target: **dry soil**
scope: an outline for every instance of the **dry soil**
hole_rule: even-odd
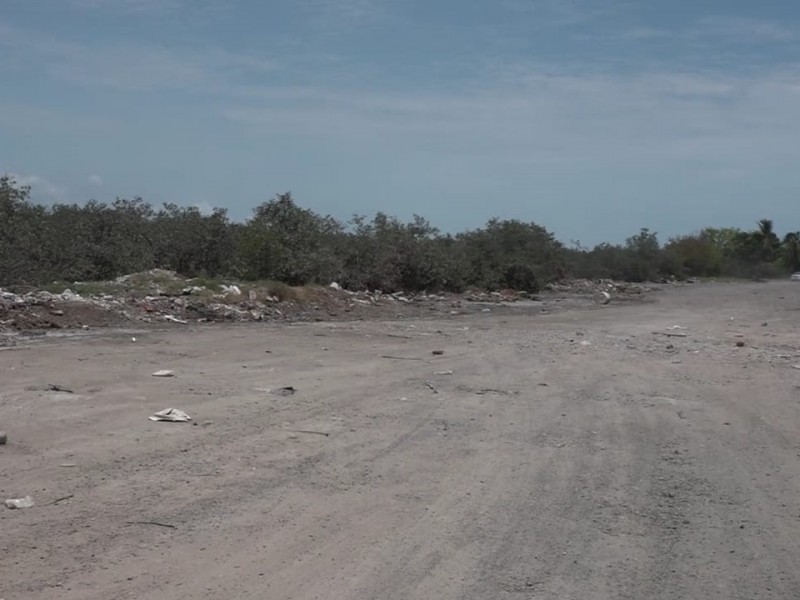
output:
[[[272,599],[798,599],[800,594],[800,368],[800,283],[706,284],[664,290],[649,303],[581,306],[546,314],[534,307],[497,307],[488,312],[424,320],[286,325],[210,326],[139,332],[113,330],[73,337],[41,337],[0,351],[0,428],[10,436],[0,451],[0,500],[31,495],[37,506],[19,511],[0,507],[0,596],[7,600]],[[151,422],[147,416],[170,406],[189,412],[194,424]],[[175,378],[152,377],[157,369],[173,369]],[[284,385],[296,388],[292,396],[273,393]],[[74,392],[51,391],[50,383]]]

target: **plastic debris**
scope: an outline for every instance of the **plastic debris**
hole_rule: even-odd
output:
[[[278,396],[290,396],[295,394],[296,390],[293,386],[286,386],[284,387],[278,388],[270,391],[271,394]]]
[[[179,409],[171,408],[167,408],[154,414],[148,418],[152,421],[181,422],[187,422],[191,421],[191,417],[185,412]]]
[[[183,324],[188,324],[188,321],[181,319],[178,318],[172,315],[166,314],[164,315],[163,316],[163,320],[176,323]]]
[[[611,296],[608,292],[602,291],[598,291],[593,294],[593,299],[595,303],[601,305],[605,305],[609,304],[611,300]]]
[[[152,373],[152,376],[157,377],[174,377],[174,372],[170,370],[159,370],[157,371]]]
[[[6,499],[4,505],[9,509],[25,509],[34,507],[34,502],[31,496],[26,496],[22,498],[10,499]]]

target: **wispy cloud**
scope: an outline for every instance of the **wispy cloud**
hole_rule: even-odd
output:
[[[0,25],[0,48],[5,47],[8,58],[18,65],[23,64],[30,70],[43,70],[52,78],[75,83],[96,85],[125,90],[147,91],[173,89],[192,91],[212,91],[225,88],[229,83],[246,78],[257,79],[278,68],[277,60],[230,52],[219,48],[169,47],[162,45],[125,42],[107,44],[102,50],[79,43],[65,41],[45,35]]]
[[[108,11],[113,11],[118,13],[154,15],[162,14],[174,11],[185,6],[185,0],[58,0],[66,3],[73,8],[85,10],[96,10],[100,9]]]
[[[31,187],[31,194],[34,200],[50,203],[63,202],[67,201],[67,188],[56,184],[41,176],[28,174],[10,173],[10,175],[19,185]]]
[[[686,31],[689,36],[723,37],[732,38],[741,43],[748,43],[756,40],[760,41],[783,42],[796,41],[800,39],[800,28],[798,23],[782,22],[772,20],[726,16],[710,16],[698,20]]]
[[[562,165],[661,165],[671,162],[695,161],[744,166],[797,156],[796,140],[800,133],[800,77],[792,71],[744,77],[682,73],[615,75],[548,75],[533,73],[522,83],[481,87],[441,93],[371,93],[305,89],[293,95],[265,98],[261,107],[255,103],[228,107],[223,113],[227,119],[274,134],[309,137],[320,140],[343,140],[366,145],[373,144],[399,153],[414,152],[441,155],[445,150],[451,158],[488,152],[489,163]]]
[[[601,19],[618,15],[624,12],[629,6],[629,2],[618,0],[614,1],[602,0],[499,0],[498,4],[502,8],[509,11],[528,16],[534,16],[542,27],[569,27],[581,25]]]

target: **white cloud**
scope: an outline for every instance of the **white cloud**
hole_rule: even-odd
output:
[[[215,208],[207,201],[196,203],[191,205],[199,210],[202,215],[208,216],[212,214]]]
[[[619,74],[557,74],[534,71],[513,81],[497,80],[474,87],[439,93],[412,91],[393,93],[315,89],[295,90],[293,94],[264,94],[263,101],[234,104],[222,112],[227,119],[261,129],[266,134],[312,138],[324,141],[380,146],[384,152],[405,152],[452,157],[485,155],[490,163],[568,165],[575,164],[662,165],[666,162],[714,163],[742,166],[800,157],[796,142],[800,135],[800,73],[789,70],[748,76],[678,72]]]
[[[0,48],[5,47],[7,58],[25,66],[28,71],[43,70],[54,79],[131,91],[157,91],[177,89],[186,91],[223,92],[232,84],[248,76],[260,77],[278,68],[278,63],[274,59],[230,52],[221,48],[207,47],[200,49],[187,47],[183,48],[125,42],[110,44],[99,50],[95,47],[62,40],[28,31],[0,25]]]
[[[96,174],[93,174],[88,177],[88,181],[92,186],[97,187],[102,187],[103,185],[103,180],[101,176]]]
[[[41,176],[12,173],[10,175],[19,185],[31,187],[31,195],[34,200],[51,203],[67,201],[67,188],[56,184]]]
[[[77,9],[90,10],[102,9],[125,13],[152,14],[161,14],[173,11],[184,6],[185,3],[181,0],[66,0],[68,4]]]
[[[778,42],[786,42],[797,41],[800,37],[797,23],[785,23],[772,20],[727,16],[714,16],[700,19],[689,29],[688,34],[692,36],[716,36],[733,38],[739,42],[745,42],[750,43],[755,40]]]

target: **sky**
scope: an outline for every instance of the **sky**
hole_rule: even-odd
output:
[[[46,203],[141,197],[151,202],[227,208],[232,219],[245,220],[255,206],[289,190],[300,205],[342,219],[382,211],[407,220],[419,213],[447,233],[481,226],[491,217],[514,218],[546,226],[564,243],[619,242],[646,226],[665,239],[709,226],[754,227],[757,219],[772,218],[779,234],[800,227],[800,2],[792,0],[241,0],[0,0],[0,171],[31,187],[34,200]]]

